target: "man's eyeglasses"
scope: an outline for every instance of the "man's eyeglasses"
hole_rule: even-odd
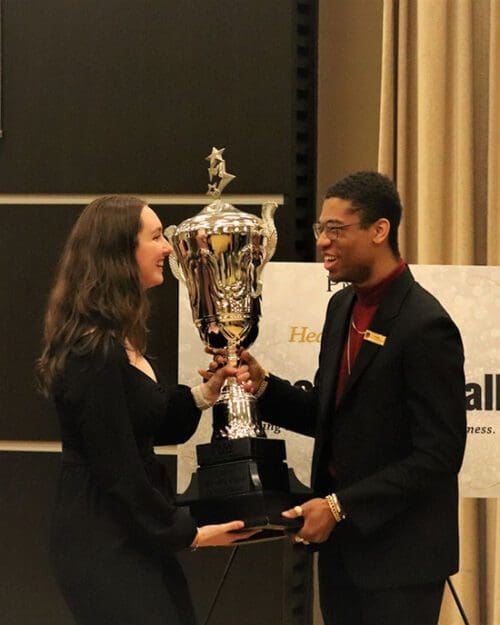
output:
[[[320,236],[321,234],[325,234],[326,237],[332,241],[338,239],[340,235],[342,230],[354,225],[358,225],[362,222],[356,222],[349,224],[339,225],[335,225],[329,222],[323,223],[317,222],[312,224],[313,231],[316,241]]]

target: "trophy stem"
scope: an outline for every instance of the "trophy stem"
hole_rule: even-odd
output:
[[[237,368],[239,363],[239,359],[237,353],[237,346],[235,342],[233,341],[229,341],[228,344],[228,364],[232,367]]]
[[[228,377],[221,390],[220,396],[213,408],[213,432],[212,441],[220,439],[236,439],[248,437],[253,438],[267,438],[258,414],[255,397],[244,389],[243,385],[238,383],[235,377]],[[237,368],[239,361],[237,350],[237,340],[228,340],[228,365]]]
[[[266,434],[258,416],[255,397],[245,391],[242,385],[238,384],[234,377],[227,379],[221,390],[219,400],[213,405],[213,432],[212,441],[222,439],[235,439],[247,437],[256,438],[265,438]]]

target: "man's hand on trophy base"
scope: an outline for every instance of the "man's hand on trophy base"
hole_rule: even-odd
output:
[[[322,498],[314,498],[300,505],[283,512],[282,515],[288,518],[295,518],[298,516],[304,516],[304,524],[300,531],[292,537],[295,542],[314,543],[321,543],[326,541],[337,524],[331,512],[328,502]]]

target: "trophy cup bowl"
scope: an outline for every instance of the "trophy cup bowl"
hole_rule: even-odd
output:
[[[172,272],[186,283],[194,322],[204,343],[213,350],[224,349],[227,353],[228,361],[233,367],[238,365],[237,351],[240,346],[248,347],[254,340],[258,332],[262,286],[260,279],[263,267],[272,256],[276,246],[276,231],[273,220],[273,214],[277,207],[276,203],[266,203],[262,208],[262,219],[240,211],[230,204],[216,200],[194,217],[186,220],[178,226],[169,226],[165,233],[175,252],[169,257]],[[265,433],[258,418],[255,399],[231,378],[226,381],[214,411],[214,431],[212,440],[225,438],[234,439],[245,437],[264,437]]]
[[[263,203],[260,217],[243,212],[220,199],[221,190],[234,176],[226,172],[221,150],[212,149],[209,172],[211,181],[216,174],[220,179],[219,184],[209,184],[209,193],[216,199],[195,216],[165,229],[165,234],[173,249],[168,261],[175,277],[186,284],[194,323],[202,340],[212,351],[223,350],[232,366],[238,366],[238,349],[252,344],[258,333],[262,287],[261,277],[264,266],[272,257],[276,249],[277,235],[273,217],[278,204],[273,202]],[[213,409],[213,435],[210,443],[197,446],[198,468],[187,490],[178,501],[190,505],[191,512],[200,524],[223,522],[242,518],[248,527],[259,527],[280,532],[299,527],[302,519],[286,519],[279,514],[302,499],[299,494],[293,499],[290,492],[291,481],[301,493],[305,488],[287,467],[284,441],[267,439],[258,414],[256,399],[232,378],[228,378]]]

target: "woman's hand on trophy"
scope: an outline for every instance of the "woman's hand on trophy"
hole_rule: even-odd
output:
[[[202,392],[206,401],[211,404],[215,403],[219,397],[221,389],[227,377],[233,377],[237,374],[237,369],[228,365],[219,365],[213,361],[209,366],[208,370],[199,369],[198,372],[205,381],[202,385]]]
[[[197,534],[191,546],[192,548],[218,546],[223,546],[228,545],[236,541],[246,540],[261,530],[253,529],[244,530],[245,525],[243,521],[233,521],[226,523],[213,525],[199,526]]]

